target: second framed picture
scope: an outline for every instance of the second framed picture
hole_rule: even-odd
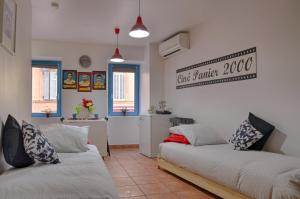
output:
[[[93,71],[92,76],[93,74],[93,90],[106,90],[106,71]]]
[[[92,88],[92,73],[90,72],[78,72],[78,92],[91,92]]]

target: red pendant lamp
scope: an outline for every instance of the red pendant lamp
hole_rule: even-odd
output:
[[[140,4],[140,0],[139,1],[139,14],[136,21],[135,25],[134,25],[129,33],[130,36],[134,38],[144,38],[149,36],[150,34],[148,30],[144,24],[143,23],[142,19],[140,12],[141,9]]]
[[[120,53],[118,46],[118,36],[120,32],[120,28],[116,27],[114,30],[117,37],[117,46],[113,55],[110,60],[112,62],[118,62],[116,63],[124,62],[124,60],[121,54]]]

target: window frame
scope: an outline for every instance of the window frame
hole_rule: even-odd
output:
[[[56,113],[52,113],[51,112],[50,117],[61,117],[62,113],[61,115],[61,94],[62,92],[61,87],[62,67],[62,63],[61,61],[47,60],[32,60],[32,64],[31,68],[34,68],[36,64],[37,69],[38,68],[42,68],[40,67],[43,66],[43,68],[53,68],[50,66],[56,66],[57,68],[57,111]],[[32,117],[37,118],[45,118],[47,117],[46,113],[33,113],[32,111]],[[32,99],[31,102],[32,104]],[[31,89],[32,91],[32,88]]]
[[[116,64],[110,63],[108,66],[108,115],[111,116],[123,116],[122,112],[113,112],[113,69],[115,66],[133,69],[135,70],[135,77],[134,96],[134,112],[128,112],[127,111],[126,116],[138,116],[140,112],[139,113],[140,107],[140,65],[138,64]]]

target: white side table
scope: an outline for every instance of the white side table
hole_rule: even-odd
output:
[[[96,145],[97,148],[101,155],[102,156],[107,156],[107,144],[108,140],[107,133],[107,122],[105,119],[93,120],[71,120],[67,119],[62,122],[67,125],[80,126],[89,126],[89,133],[88,138],[91,142],[91,144]]]
[[[139,135],[139,152],[149,157],[157,157],[157,156],[159,149],[159,144],[162,143],[165,138],[169,136],[169,128],[171,127],[170,118],[175,116],[170,114],[164,115],[156,114],[154,114],[150,115],[142,115],[140,116],[139,127],[140,130]]]

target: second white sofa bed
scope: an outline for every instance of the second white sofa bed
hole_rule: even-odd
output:
[[[300,199],[300,159],[274,153],[259,151],[239,151],[233,150],[231,145],[227,144],[214,145],[196,146],[174,143],[161,143],[158,161],[160,168],[167,170],[218,195],[223,198],[244,198],[267,199]]]

